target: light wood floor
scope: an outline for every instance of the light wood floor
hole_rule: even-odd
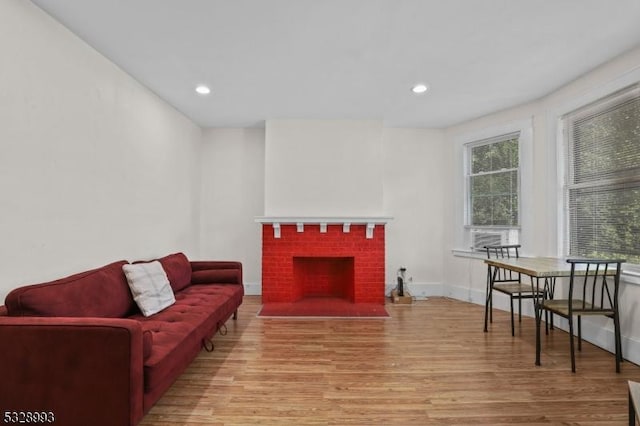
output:
[[[141,425],[386,425],[627,425],[627,380],[640,380],[640,367],[624,361],[621,374],[616,374],[613,355],[589,344],[577,356],[577,373],[571,374],[567,333],[558,329],[543,339],[542,366],[534,367],[535,327],[533,319],[525,318],[515,338],[510,335],[509,314],[496,310],[490,333],[482,333],[483,307],[446,298],[433,298],[406,306],[387,304],[391,319],[267,319],[255,317],[260,307],[260,297],[246,297],[237,321],[228,321],[228,335],[214,337],[216,348],[213,353],[202,352],[144,419]]]

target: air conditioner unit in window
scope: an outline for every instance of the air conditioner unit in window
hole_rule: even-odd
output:
[[[472,230],[471,233],[472,251],[485,251],[484,246],[495,245],[499,245],[518,244],[518,231],[516,230],[504,229],[506,230]]]

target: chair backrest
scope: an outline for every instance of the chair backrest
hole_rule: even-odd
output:
[[[520,245],[488,245],[484,247],[486,251],[488,260],[489,259],[519,258],[519,253]],[[501,268],[497,268],[496,277],[495,282],[508,281],[520,281],[520,273],[507,270]]]
[[[579,259],[568,259],[567,262],[571,264],[571,271],[569,289],[569,312],[578,311],[595,314],[600,313],[604,314],[617,310],[619,285],[622,264],[625,260]],[[578,304],[573,301],[580,301]]]

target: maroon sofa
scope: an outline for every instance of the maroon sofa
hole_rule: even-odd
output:
[[[183,253],[177,253],[158,259],[168,276],[177,303],[156,314],[144,318],[132,297],[122,267],[127,261],[121,261],[55,281],[17,288],[6,297],[4,309],[0,309],[0,414],[27,418],[30,412],[47,413],[60,425],[103,425],[113,426],[137,424],[205,346],[212,349],[211,337],[232,315],[235,319],[243,297],[242,266],[239,262],[189,261]]]

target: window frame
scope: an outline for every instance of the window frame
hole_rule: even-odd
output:
[[[522,175],[521,171],[522,157],[521,131],[515,131],[466,143],[464,146],[465,154],[464,156],[465,166],[464,176],[465,180],[465,228],[472,230],[478,229],[479,230],[485,229],[486,230],[515,230],[520,231],[522,217],[521,213],[522,201]],[[476,225],[472,224],[473,212],[471,183],[473,177],[512,171],[517,170],[517,191],[516,189],[518,203],[517,210],[517,224],[512,226],[506,225]],[[472,152],[474,148],[490,145],[507,141],[517,137],[518,145],[518,167],[516,168],[493,170],[489,172],[478,173],[474,174],[472,171]]]
[[[600,180],[586,183],[582,182],[577,183],[573,181],[575,166],[572,153],[573,145],[572,132],[574,123],[582,119],[586,116],[599,114],[610,108],[623,104],[627,100],[638,97],[629,92],[640,90],[640,82],[636,82],[596,96],[588,102],[578,105],[558,116],[558,137],[560,141],[559,147],[562,155],[559,161],[559,174],[562,178],[560,188],[561,199],[558,201],[561,207],[559,216],[562,232],[559,233],[559,239],[558,243],[560,255],[566,257],[575,257],[580,255],[571,255],[571,226],[570,191],[575,190],[614,186],[623,184],[640,182],[640,176],[607,178],[605,183]],[[625,263],[623,272],[636,277],[640,277],[640,263]]]
[[[456,170],[452,185],[453,207],[454,220],[457,225],[453,231],[454,247],[451,252],[456,256],[468,256],[475,257],[482,256],[481,253],[472,249],[472,241],[471,230],[468,225],[467,216],[468,205],[467,201],[468,193],[466,176],[468,160],[467,144],[501,135],[518,132],[520,133],[519,144],[520,192],[519,204],[520,226],[518,240],[523,247],[521,255],[526,255],[531,248],[527,245],[532,243],[535,238],[534,228],[533,197],[534,190],[533,183],[533,116],[525,116],[512,120],[490,125],[481,123],[470,130],[467,126],[465,131],[453,136],[453,152],[455,160]]]

